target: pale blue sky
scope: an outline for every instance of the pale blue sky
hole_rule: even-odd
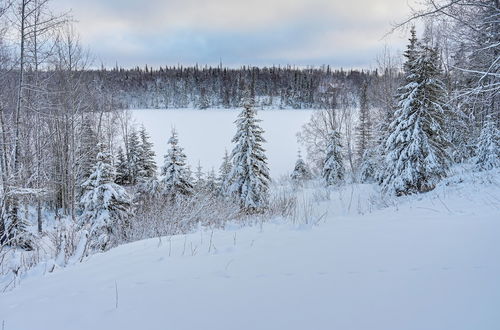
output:
[[[148,64],[153,66],[164,65],[216,64],[220,61],[229,66],[286,64],[301,65],[313,65],[328,64],[334,67],[373,67],[374,60],[385,44],[389,43],[395,48],[401,48],[407,38],[398,34],[382,39],[393,23],[405,17],[409,11],[406,0],[206,0],[54,0],[53,4],[57,10],[72,9],[72,15],[77,21],[77,29],[84,45],[90,48],[98,63],[102,62],[107,66],[112,66],[116,63],[127,67]]]

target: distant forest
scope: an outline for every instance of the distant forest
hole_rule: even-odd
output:
[[[145,108],[161,109],[166,108],[232,108],[239,107],[245,90],[249,90],[256,103],[256,107],[265,108],[292,109],[317,108],[333,108],[338,99],[333,95],[340,90],[348,90],[357,94],[361,91],[362,84],[379,76],[378,71],[334,70],[327,65],[319,68],[275,67],[242,67],[238,69],[220,67],[181,67],[162,67],[155,69],[147,67],[142,68],[126,69],[121,68],[107,69],[86,72],[89,78],[100,81],[104,90],[111,92],[113,99],[126,108],[138,109]]]

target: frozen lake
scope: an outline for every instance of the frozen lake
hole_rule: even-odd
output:
[[[180,144],[184,149],[189,163],[194,171],[199,161],[205,172],[213,167],[217,172],[226,148],[230,153],[233,147],[231,140],[236,131],[235,120],[241,109],[226,109],[194,110],[182,109],[150,110],[131,110],[133,118],[138,125],[143,124],[151,136],[151,141],[154,143],[157,163],[160,167],[163,163],[163,157],[168,147],[167,142],[170,136],[172,127],[178,131]],[[268,159],[271,175],[274,179],[291,172],[295,163],[299,146],[296,135],[308,120],[314,110],[262,110],[258,112],[257,117],[262,120],[261,125],[265,131],[264,136],[267,141],[264,145]]]

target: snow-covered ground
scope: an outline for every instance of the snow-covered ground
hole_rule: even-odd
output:
[[[178,131],[180,144],[185,150],[189,163],[194,171],[200,162],[205,171],[213,168],[217,171],[221,163],[225,147],[230,153],[233,147],[230,141],[236,132],[235,120],[241,109],[212,109],[208,110],[171,109],[165,110],[131,110],[132,117],[139,125],[144,124],[151,137],[156,155],[156,160],[159,165],[163,164],[163,158],[167,149],[167,142],[173,127]],[[262,120],[261,124],[265,132],[264,136],[268,142],[264,145],[266,152],[272,178],[276,178],[292,171],[296,160],[299,147],[296,136],[302,126],[309,120],[313,110],[260,110],[257,117]]]
[[[370,205],[381,205],[373,187],[365,185],[349,185],[328,194],[314,187],[299,194],[313,206],[308,225],[273,223],[222,231],[205,231],[183,236],[141,241],[119,247],[105,253],[92,256],[84,262],[41,276],[32,276],[24,280],[18,288],[0,295],[0,322],[5,330],[151,329],[218,329],[260,329],[425,330],[500,330],[500,172],[484,175],[457,175],[431,193],[387,201],[388,207],[370,210]]]

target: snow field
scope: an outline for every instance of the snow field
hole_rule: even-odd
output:
[[[318,225],[271,223],[241,228],[237,226],[215,231],[208,230],[191,234],[135,242],[92,256],[83,262],[41,277],[37,276],[28,277],[16,290],[0,295],[0,321],[5,319],[5,329],[121,329],[336,329],[495,330],[500,327],[500,261],[500,192],[497,173],[489,178],[453,177],[431,193],[392,200],[361,203],[362,216],[354,206],[354,200],[369,201],[375,190],[369,185],[351,185],[318,194],[319,187],[311,187],[302,192],[303,200],[313,204],[316,214],[329,211]],[[369,205],[383,202],[394,206],[368,212]]]

